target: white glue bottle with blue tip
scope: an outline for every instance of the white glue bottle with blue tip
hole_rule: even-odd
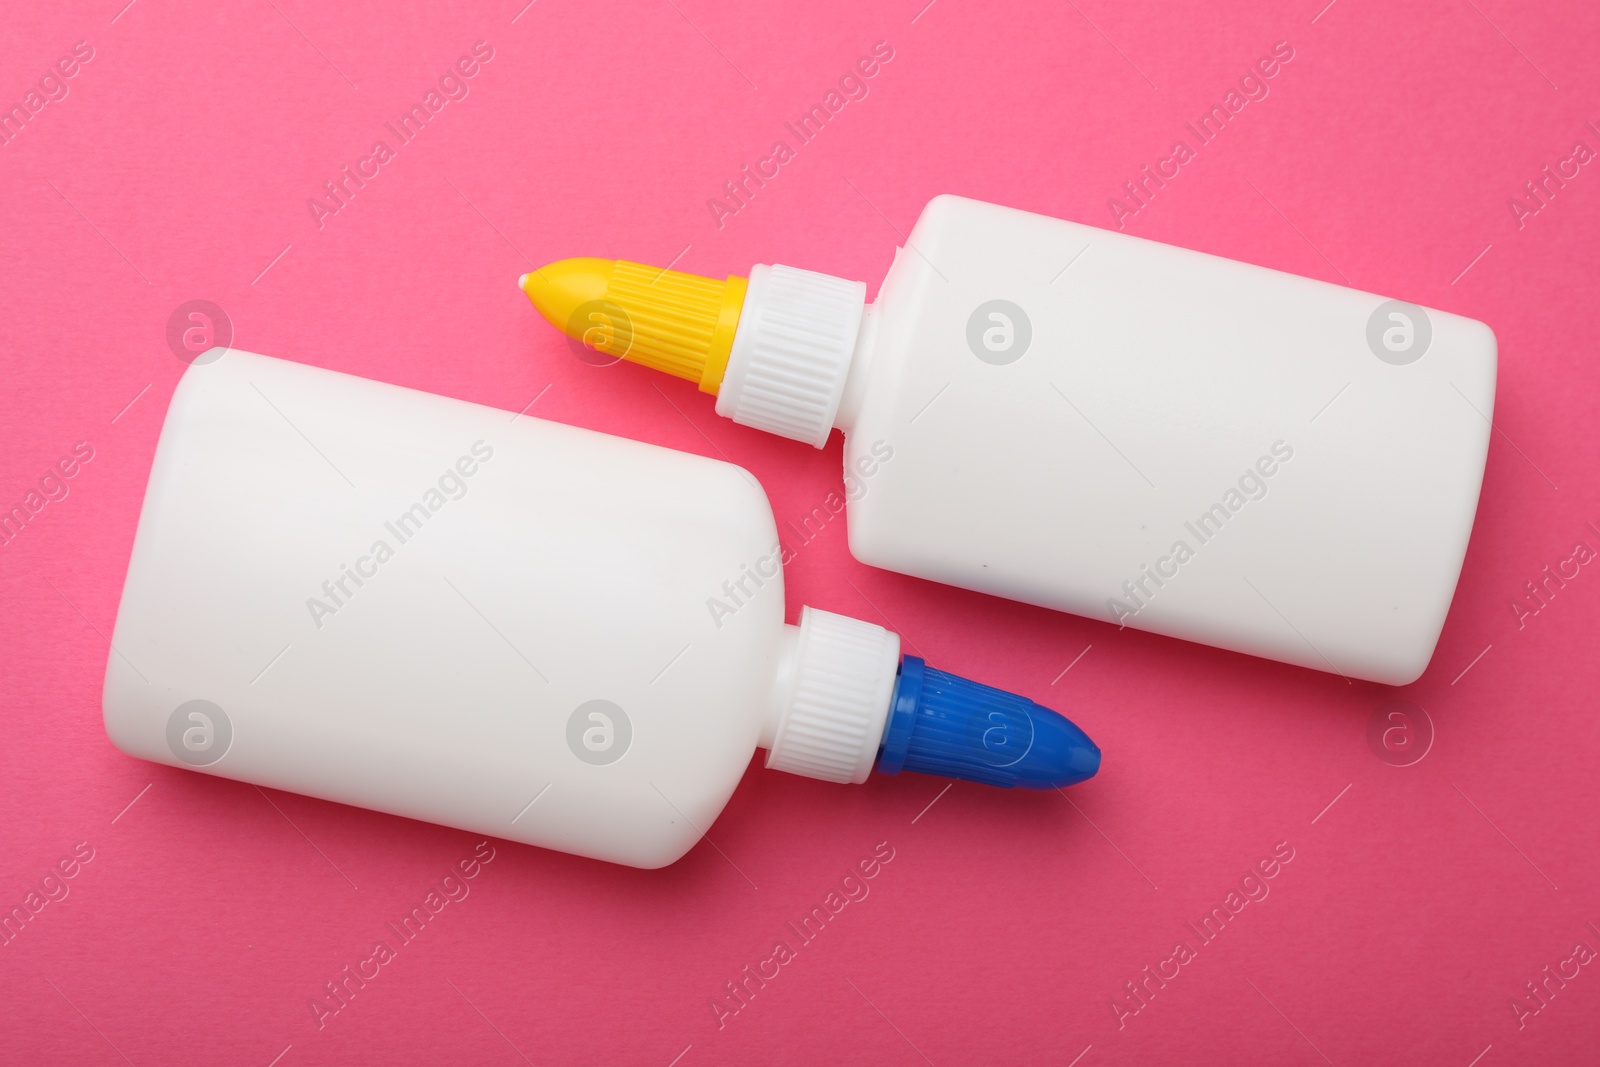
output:
[[[214,349],[184,372],[162,427],[115,627],[103,694],[105,728],[118,748],[140,758],[637,867],[662,867],[689,851],[722,810],[758,746],[772,768],[844,784],[903,769],[1029,789],[1071,785],[1097,772],[1100,750],[1068,720],[1021,697],[928,668],[883,627],[808,607],[786,626],[777,530],[765,494],[747,473],[728,463],[259,355]],[[729,613],[709,610],[729,580],[755,574],[753,593]]]

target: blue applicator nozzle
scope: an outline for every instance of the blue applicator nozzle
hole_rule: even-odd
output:
[[[875,769],[891,775],[906,770],[968,780],[994,786],[1045,789],[1075,784],[1093,776],[1100,768],[1101,752],[1080,728],[1061,715],[1026,698],[929,667],[918,656],[903,655]]]

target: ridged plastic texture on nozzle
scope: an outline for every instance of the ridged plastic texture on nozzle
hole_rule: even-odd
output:
[[[617,303],[630,317],[631,334],[614,354],[634,362],[697,382],[701,380],[717,329],[728,285],[725,281],[618,260],[613,267],[607,298]]]
[[[919,657],[903,656],[875,770],[891,774],[905,770],[963,779],[995,786],[1046,789],[1074,784],[1092,777],[1099,769],[1102,754],[1096,745],[1070,720],[1021,696],[928,667]]]
[[[725,371],[746,293],[746,279],[732,276],[723,281],[626,261],[576,257],[552,263],[519,278],[519,285],[548,322],[589,348],[697,382],[704,391],[716,394]]]

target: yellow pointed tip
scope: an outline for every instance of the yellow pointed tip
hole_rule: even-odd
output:
[[[725,371],[746,290],[746,279],[732,276],[723,281],[629,262],[593,258],[572,258],[551,263],[519,278],[519,286],[544,318],[557,329],[590,348],[697,382],[702,390],[716,395]]]
[[[551,325],[581,341],[585,329],[578,311],[584,304],[604,300],[609,287],[614,261],[595,258],[570,258],[551,263],[521,276],[519,285],[538,311]]]

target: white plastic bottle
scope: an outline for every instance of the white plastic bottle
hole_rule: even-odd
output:
[[[762,266],[724,283],[610,260],[565,260],[524,276],[520,285],[552,324],[604,351],[695,380],[733,420],[822,447],[834,426],[844,430],[850,547],[860,561],[887,569],[1298,665],[1398,685],[1417,679],[1431,658],[1458,578],[1480,490],[1495,396],[1496,340],[1486,325],[1456,315],[1108,231],[948,195],[929,203],[869,307],[862,284],[784,266]]]
[[[121,750],[142,758],[634,866],[661,867],[686,853],[719,814],[759,744],[771,767],[837,782],[862,782],[870,771],[920,770],[995,784],[1040,788],[1073,783],[1096,773],[1100,751],[1069,721],[1022,698],[928,668],[883,627],[808,608],[786,626],[775,523],[764,493],[747,473],[727,463],[263,356],[213,349],[186,371],[165,419],[135,540],[103,689],[106,731]]]

